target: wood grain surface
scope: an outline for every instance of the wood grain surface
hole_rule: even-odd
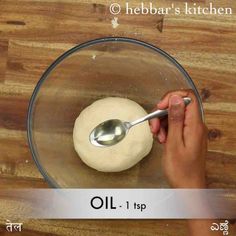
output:
[[[236,14],[230,16],[176,15],[172,14],[163,16],[151,15],[125,15],[123,11],[118,17],[119,26],[114,29],[111,23],[113,16],[109,12],[109,2],[104,0],[91,1],[63,0],[0,0],[0,188],[47,188],[48,186],[37,169],[32,159],[27,142],[26,131],[26,117],[29,99],[38,80],[47,67],[61,54],[77,44],[96,38],[110,36],[122,36],[136,38],[153,44],[163,49],[179,61],[191,76],[199,91],[203,100],[206,123],[209,129],[209,150],[206,161],[207,167],[207,183],[210,188],[236,188],[236,91]],[[168,236],[182,236],[187,234],[186,222],[181,220],[61,220],[27,220],[24,224],[22,233],[12,233],[8,235],[38,236],[43,235],[78,235],[82,236],[113,235],[126,235],[151,236],[155,235]],[[229,6],[236,12],[236,1],[232,0],[214,1],[215,6]],[[167,6],[173,2],[177,5],[181,5],[184,1],[180,0],[166,1],[156,1],[161,6]],[[4,223],[6,219],[1,218],[0,235],[7,235]],[[236,224],[230,224],[230,235],[236,235]],[[209,0],[202,0],[197,2],[203,6],[209,4]],[[134,0],[130,4],[134,6],[141,2]],[[124,6],[125,1],[119,0],[120,5]]]

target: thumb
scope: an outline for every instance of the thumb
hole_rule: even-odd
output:
[[[183,137],[184,116],[185,108],[183,98],[177,95],[172,95],[169,100],[169,105],[168,124],[168,130],[167,143],[172,146],[177,146],[182,145],[184,144]]]

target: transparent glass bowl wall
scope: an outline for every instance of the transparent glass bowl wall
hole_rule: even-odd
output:
[[[161,157],[162,147],[155,141],[151,153],[131,169],[117,173],[102,173],[90,168],[83,163],[75,152],[73,145],[72,133],[75,119],[85,107],[98,99],[110,96],[126,97],[135,101],[145,108],[147,112],[151,112],[154,106],[167,91],[177,89],[192,88],[195,92],[199,99],[199,106],[202,111],[200,99],[196,89],[190,78],[181,66],[172,58],[160,49],[146,43],[132,39],[122,38],[103,38],[79,45],[65,53],[52,64],[44,74],[37,85],[31,98],[28,116],[28,135],[29,145],[34,159],[40,171],[52,187],[79,188],[154,188],[167,186],[161,170]]]

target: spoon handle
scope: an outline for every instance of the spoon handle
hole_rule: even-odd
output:
[[[167,115],[168,113],[168,109],[164,109],[166,110],[157,110],[147,115],[146,116],[136,120],[130,123],[132,127],[133,126],[136,125],[147,120],[149,120],[153,118],[157,118],[156,117],[160,118]],[[183,98],[184,102],[185,106],[186,106],[191,102],[191,98],[189,97],[185,97]]]

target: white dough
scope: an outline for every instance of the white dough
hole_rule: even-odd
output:
[[[116,172],[125,170],[133,166],[149,153],[152,147],[153,139],[148,122],[147,121],[131,128],[126,137],[122,141],[115,145],[107,147],[97,147],[90,143],[89,136],[92,130],[99,124],[110,119],[119,119],[125,121],[132,121],[146,115],[146,112],[140,105],[133,101],[128,99],[115,97],[110,97],[98,100],[93,103],[82,111],[75,122],[73,133],[73,140],[75,149],[82,161],[91,167],[99,171],[108,172]]]

